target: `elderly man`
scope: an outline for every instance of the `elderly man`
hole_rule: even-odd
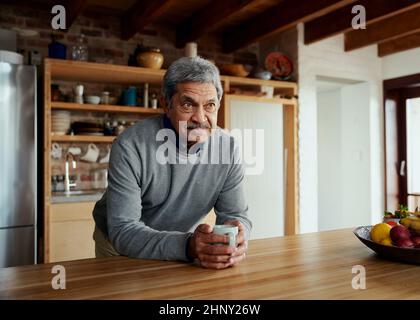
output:
[[[124,255],[136,258],[170,260],[197,261],[204,268],[223,269],[234,265],[244,259],[250,232],[252,225],[247,216],[248,207],[245,200],[243,187],[244,169],[240,160],[240,154],[233,138],[229,134],[217,127],[217,115],[223,93],[218,70],[213,64],[202,58],[180,58],[170,66],[165,74],[162,91],[165,115],[146,119],[127,129],[113,143],[110,159],[107,191],[95,206],[93,214],[96,224],[94,235],[96,256]],[[170,144],[169,153],[175,150],[175,159],[182,160],[191,157],[198,159],[209,152],[217,139],[230,148],[220,153],[218,163],[211,161],[159,161],[163,144]],[[212,226],[198,223],[214,208],[216,215],[216,224],[236,224],[239,230],[236,246],[220,245],[229,242],[229,236],[212,234]],[[175,139],[158,139],[159,134],[164,129],[174,133]],[[221,160],[229,152],[228,161]]]

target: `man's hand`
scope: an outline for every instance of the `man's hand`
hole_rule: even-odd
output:
[[[247,247],[247,243],[244,239],[244,227],[239,221],[234,220],[232,221],[228,221],[224,224],[230,224],[238,226],[238,234],[236,240],[237,247],[236,248],[214,243],[229,243],[229,236],[212,234],[212,227],[207,224],[202,224],[197,227],[189,243],[188,253],[190,257],[199,259],[201,267],[216,269],[223,269],[232,266],[236,264],[245,258],[245,254]]]
[[[248,246],[248,241],[245,240],[245,231],[244,227],[240,221],[236,220],[230,220],[232,221],[227,221],[223,224],[228,224],[238,226],[238,234],[236,238],[236,243],[237,247],[235,251],[233,253],[231,257],[231,266],[235,265],[236,264],[245,259]]]

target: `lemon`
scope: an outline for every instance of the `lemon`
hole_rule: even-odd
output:
[[[380,243],[380,244],[388,246],[393,246],[393,244],[391,238],[387,238],[383,239]]]
[[[392,242],[390,238],[390,231],[393,227],[386,223],[380,223],[375,225],[372,229],[370,234],[372,241],[376,242],[377,243],[381,243],[386,240],[389,244],[388,239],[391,241],[392,246]]]

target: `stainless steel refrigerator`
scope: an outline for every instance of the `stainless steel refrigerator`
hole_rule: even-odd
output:
[[[9,267],[36,263],[36,234],[37,200],[37,163],[36,88],[36,67],[22,64],[22,56],[12,52],[0,51],[0,267]]]

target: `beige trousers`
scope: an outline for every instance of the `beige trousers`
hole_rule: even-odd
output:
[[[108,239],[99,228],[95,225],[94,233],[93,234],[93,238],[95,242],[95,254],[96,258],[108,257],[113,256],[118,256],[119,254],[114,248]]]

